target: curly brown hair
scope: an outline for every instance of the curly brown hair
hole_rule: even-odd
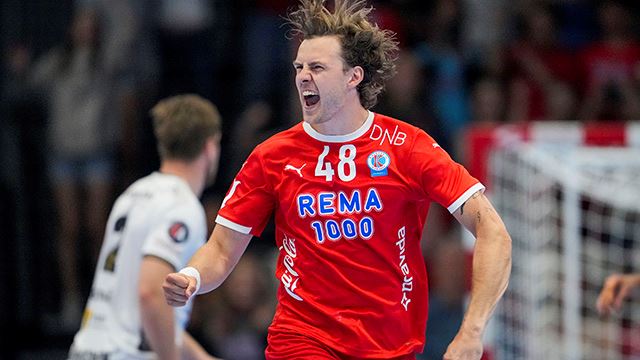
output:
[[[304,40],[324,36],[336,36],[340,39],[343,59],[348,67],[361,66],[364,70],[364,78],[358,87],[360,101],[363,107],[370,109],[377,103],[377,97],[384,89],[386,80],[395,75],[395,62],[398,51],[398,44],[392,31],[380,29],[376,24],[369,21],[368,15],[374,9],[366,6],[365,0],[335,0],[335,9],[332,14],[324,5],[325,0],[300,0],[300,6],[289,13],[286,19],[291,28],[290,33],[295,36],[301,35]]]
[[[153,121],[154,132],[157,140],[157,146],[161,159],[178,159],[186,161],[194,160],[203,149],[207,140],[211,137],[219,136],[221,132],[221,117],[216,107],[209,101],[195,94],[186,94],[170,97],[162,100],[150,110]]]

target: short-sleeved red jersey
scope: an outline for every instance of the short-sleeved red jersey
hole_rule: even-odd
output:
[[[456,162],[425,132],[404,122],[370,112],[366,122],[352,134],[340,136],[321,135],[306,123],[301,123],[272,137],[255,148],[236,177],[224,201],[216,223],[247,234],[260,235],[271,214],[275,215],[276,243],[280,250],[276,272],[280,285],[278,292],[278,306],[270,329],[271,333],[290,332],[305,334],[342,353],[363,357],[384,358],[422,351],[427,315],[427,278],[420,246],[421,235],[430,202],[436,201],[453,212],[473,194],[485,187]]]

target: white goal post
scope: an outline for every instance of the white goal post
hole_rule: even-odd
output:
[[[488,173],[491,184],[491,197],[513,238],[513,267],[509,286],[497,309],[494,322],[496,360],[640,359],[640,292],[617,314],[604,319],[598,316],[595,303],[605,277],[614,272],[640,272],[640,147],[586,147],[578,145],[531,143],[519,143],[494,150],[490,157]]]

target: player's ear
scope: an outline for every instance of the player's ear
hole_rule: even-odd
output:
[[[220,151],[220,140],[221,136],[219,134],[216,134],[216,135],[208,138],[205,144],[205,151],[207,154],[209,158],[217,157],[219,155]]]
[[[350,88],[354,88],[356,87],[363,81],[364,77],[364,69],[360,66],[355,66],[349,70],[350,76],[348,82],[349,89]]]

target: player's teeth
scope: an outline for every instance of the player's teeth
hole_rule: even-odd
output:
[[[310,91],[303,91],[303,96],[310,96],[317,95],[314,92]]]

